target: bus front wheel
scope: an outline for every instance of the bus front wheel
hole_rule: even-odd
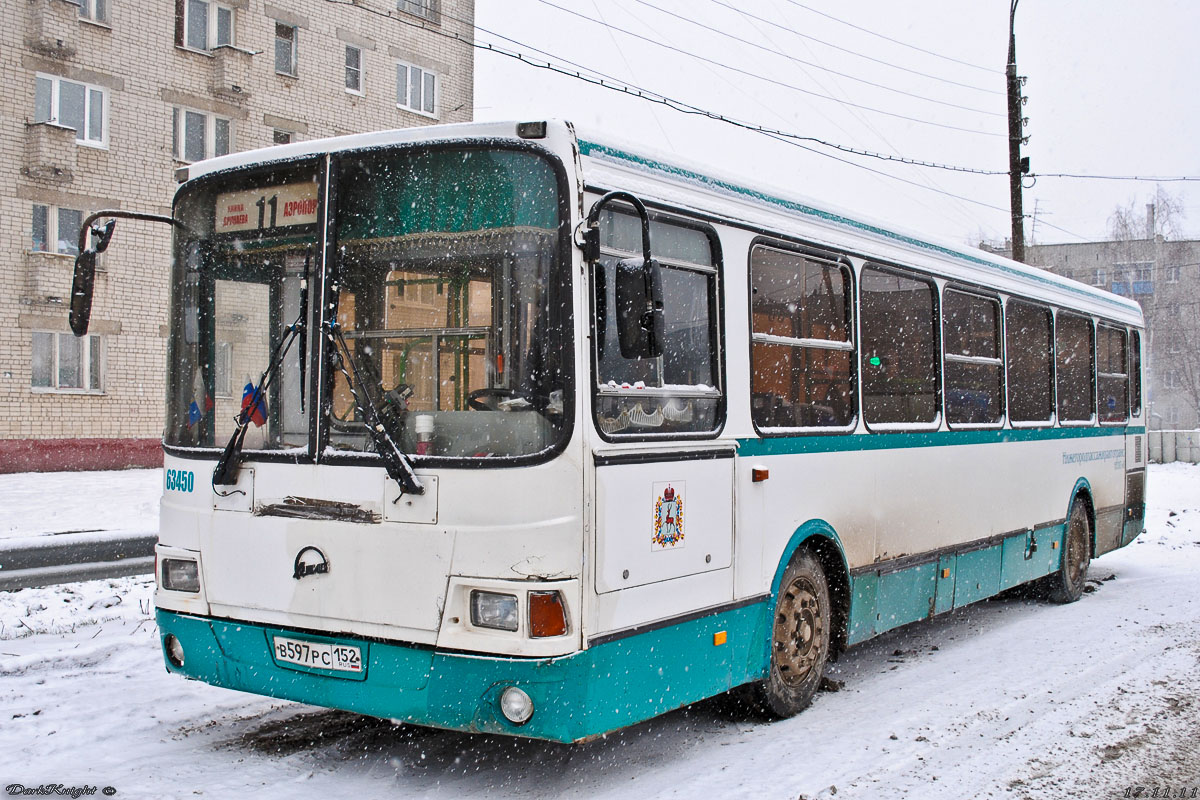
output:
[[[1068,603],[1077,601],[1082,595],[1090,562],[1091,529],[1086,509],[1083,503],[1077,500],[1073,504],[1067,521],[1064,545],[1060,569],[1049,577],[1049,597],[1053,602]]]
[[[830,593],[824,571],[815,555],[806,549],[796,553],[784,573],[775,602],[771,636],[770,668],[767,677],[754,687],[755,700],[762,710],[773,716],[781,718],[793,716],[809,705],[819,686],[830,650],[831,630]]]

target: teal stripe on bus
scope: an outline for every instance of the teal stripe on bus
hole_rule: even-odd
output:
[[[1146,428],[1140,427],[1102,427],[970,430],[824,435],[817,434],[760,438],[738,438],[738,455],[742,457],[831,452],[918,448],[1057,440],[1061,441],[1144,434]]]
[[[643,157],[598,143],[579,140],[581,155],[592,157],[605,157],[612,160],[629,162],[663,174],[701,184],[709,188],[752,199],[804,215],[843,225],[892,240],[984,267],[997,272],[1033,281],[1067,291],[1130,313],[1136,313],[1137,308],[1116,296],[1068,283],[1047,272],[1043,274],[1036,270],[1024,271],[976,256],[899,233],[874,225],[714,178],[663,162]]]

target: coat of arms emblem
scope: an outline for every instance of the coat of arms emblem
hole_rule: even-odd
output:
[[[654,484],[655,496],[655,514],[652,541],[652,550],[660,550],[684,546],[684,519],[683,486],[682,482],[678,487],[668,484]]]

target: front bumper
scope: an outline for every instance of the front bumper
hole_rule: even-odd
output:
[[[161,647],[169,634],[181,642],[185,655],[183,667],[175,666],[163,651],[168,671],[218,686],[419,725],[470,732],[486,732],[568,742],[586,739],[641,721],[763,676],[766,653],[760,642],[765,604],[755,604],[635,635],[556,658],[521,658],[482,656],[351,637],[330,636],[157,610]],[[313,642],[361,647],[364,669],[359,675],[282,664],[275,659],[271,643],[275,634]],[[500,713],[499,696],[508,686],[519,686],[534,699],[534,716],[522,726],[510,722]],[[714,633],[727,632],[728,645],[714,646]]]

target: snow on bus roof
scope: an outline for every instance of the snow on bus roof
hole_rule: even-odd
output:
[[[981,266],[996,274],[1064,291],[1120,312],[1127,317],[1142,319],[1141,307],[1135,302],[1042,269],[981,251],[967,250],[958,244],[901,228],[831,204],[817,203],[794,192],[760,183],[752,187],[741,178],[639,148],[605,137],[592,137],[589,132],[580,134],[580,154],[596,163],[644,173],[659,183],[666,182],[705,193],[702,210],[732,220],[744,221],[746,204],[763,207],[772,212],[799,215],[815,223],[850,234],[858,239],[867,238],[889,246],[954,260],[977,268]],[[729,199],[724,204],[713,198],[714,193]],[[672,198],[664,195],[660,200],[678,199],[685,202],[687,197]]]

